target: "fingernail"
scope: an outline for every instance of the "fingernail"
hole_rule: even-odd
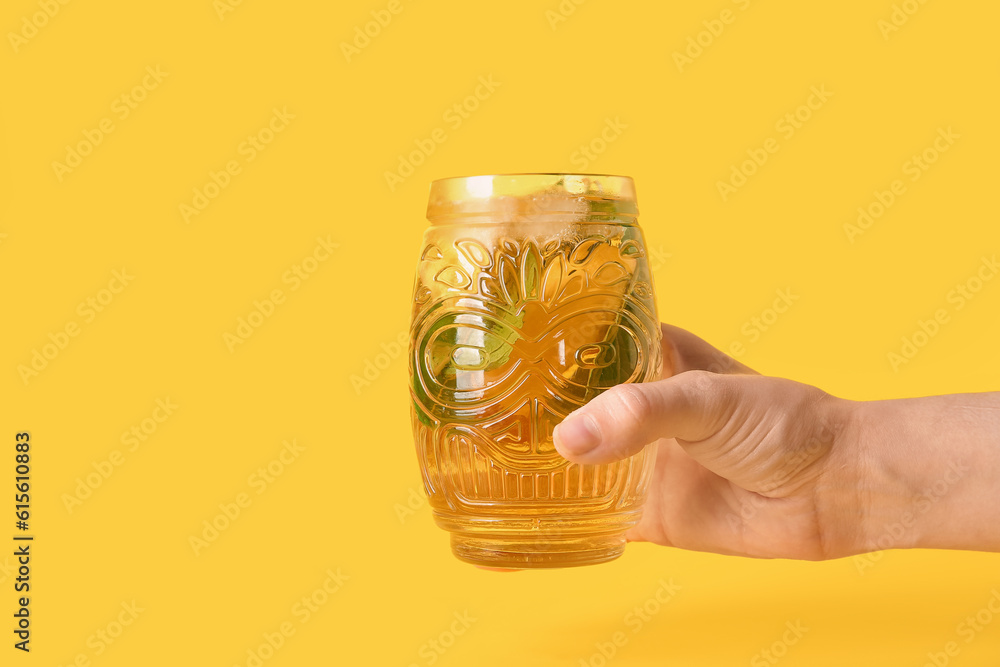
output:
[[[592,451],[601,443],[601,436],[596,424],[591,416],[585,413],[577,415],[572,415],[556,426],[553,433],[555,446],[559,452],[575,455],[580,455]]]

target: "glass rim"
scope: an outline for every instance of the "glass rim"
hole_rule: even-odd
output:
[[[568,172],[515,172],[439,178],[430,182],[427,212],[427,218],[433,222],[446,219],[492,217],[505,220],[531,220],[578,216],[585,220],[605,219],[633,220],[638,214],[634,178],[622,175]]]
[[[431,181],[432,185],[439,182],[474,178],[517,177],[550,176],[572,176],[591,177],[612,178],[634,180],[632,177],[621,174],[617,174],[597,172],[582,172],[555,171],[551,172],[501,172],[482,174],[470,174],[458,176],[453,176],[437,178]]]

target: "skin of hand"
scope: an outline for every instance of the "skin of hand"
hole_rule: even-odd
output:
[[[975,394],[865,403],[840,399],[806,384],[760,375],[682,329],[663,324],[663,379],[657,382],[615,386],[566,418],[554,431],[555,447],[565,458],[580,463],[607,463],[633,455],[649,444],[657,457],[642,520],[627,533],[628,539],[688,549],[754,557],[823,560],[888,548],[931,547],[1000,550],[1000,482],[1000,394]]]

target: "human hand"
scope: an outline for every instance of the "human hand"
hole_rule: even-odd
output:
[[[761,376],[686,331],[663,324],[663,381],[615,386],[566,418],[554,431],[556,449],[567,459],[580,463],[606,463],[630,456],[651,442],[656,449],[655,468],[642,520],[627,534],[630,540],[726,554],[820,560],[891,547],[1000,548],[996,497],[1000,479],[1000,398],[995,393],[862,403],[836,398],[814,387],[779,378]],[[980,411],[981,419],[958,434],[939,425],[957,406]],[[922,490],[950,475],[953,479],[945,500],[919,512]],[[942,446],[951,436],[955,440],[949,460]],[[972,502],[981,506],[956,518],[957,508],[969,508]],[[952,434],[926,433],[933,424]],[[900,522],[906,528],[898,537],[893,527]],[[882,537],[886,529],[893,533],[888,545]]]

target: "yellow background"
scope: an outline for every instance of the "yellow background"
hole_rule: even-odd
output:
[[[2,664],[69,665],[80,653],[94,665],[238,665],[286,621],[296,630],[263,665],[430,665],[429,647],[465,611],[477,620],[433,663],[439,665],[601,665],[595,645],[627,632],[610,665],[746,665],[783,637],[786,621],[810,628],[777,665],[921,665],[955,639],[962,650],[949,665],[996,665],[1000,657],[1000,615],[966,644],[955,628],[1000,589],[1000,562],[995,554],[890,551],[863,572],[854,558],[825,563],[765,562],[633,545],[619,561],[597,567],[515,574],[486,573],[454,560],[426,505],[399,516],[420,481],[410,439],[404,358],[379,358],[405,329],[429,180],[461,174],[580,169],[575,151],[599,137],[609,118],[628,125],[586,169],[635,176],[649,249],[670,257],[654,265],[661,318],[692,330],[721,348],[742,341],[749,365],[859,399],[998,389],[999,279],[956,312],[946,296],[1000,248],[997,204],[999,5],[988,2],[927,2],[885,39],[878,25],[894,13],[891,0],[813,3],[790,0],[563,3],[565,21],[549,24],[559,2],[409,1],[349,62],[342,49],[388,2],[242,2],[223,13],[209,0],[157,3],[98,0],[70,1],[15,49],[10,40],[41,7],[35,0],[6,0],[2,13],[2,124],[0,422],[3,480],[13,474],[13,434],[28,429],[33,441],[33,649],[29,656],[11,648],[12,575],[1,570]],[[737,192],[723,202],[716,184],[770,136],[781,146]],[[910,362],[894,370],[886,357],[942,306],[952,317]],[[852,244],[843,228],[898,177],[908,190]],[[447,139],[393,192],[383,175],[438,127]],[[242,492],[253,502],[197,556],[188,540]],[[286,300],[232,352],[223,336],[276,288]],[[961,137],[914,183],[902,165],[949,126]],[[241,169],[200,214],[185,222],[179,208],[233,159]],[[624,624],[626,613],[649,600],[663,578],[683,588],[637,634]],[[52,165],[107,117],[115,128],[60,182]],[[774,125],[807,101],[811,86],[825,86],[833,96],[787,140]],[[754,342],[741,330],[787,287],[800,299]],[[133,452],[119,439],[167,397],[179,407]],[[305,449],[259,496],[249,478],[293,439]],[[81,329],[27,385],[18,371],[72,320]],[[350,579],[302,624],[292,607],[338,569]],[[117,449],[124,459],[88,498],[68,512],[64,498]],[[124,268],[134,279],[89,323],[76,309]],[[680,72],[674,57],[726,8],[734,19]],[[296,289],[282,278],[328,236],[339,247]],[[276,107],[295,116],[251,162],[239,146],[268,124]],[[443,117],[490,75],[500,85],[455,129]],[[92,638],[134,600],[145,611],[98,655]],[[111,106],[158,66],[167,74],[124,119]],[[13,497],[4,480],[2,541],[11,545]],[[351,380],[377,361],[386,367],[357,391]]]

